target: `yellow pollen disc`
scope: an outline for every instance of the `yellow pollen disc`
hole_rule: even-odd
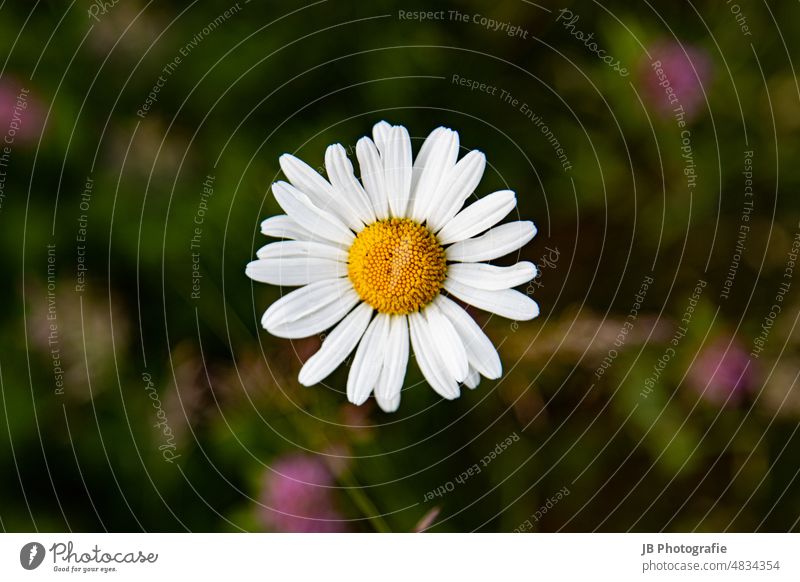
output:
[[[432,301],[439,293],[445,279],[447,266],[444,249],[440,246],[435,237],[428,229],[408,219],[394,219],[376,221],[358,234],[349,251],[348,273],[355,289],[363,300],[381,313],[394,314],[405,314],[417,311]]]

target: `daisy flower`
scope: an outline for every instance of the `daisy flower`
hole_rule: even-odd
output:
[[[411,349],[430,387],[446,399],[458,398],[461,384],[475,389],[481,376],[497,380],[503,372],[499,355],[479,325],[452,297],[472,306],[514,320],[530,320],[540,314],[537,303],[513,288],[534,279],[537,268],[529,261],[501,267],[485,263],[518,250],[537,234],[533,222],[519,221],[498,225],[516,206],[515,192],[502,189],[463,208],[485,172],[485,154],[474,149],[459,160],[459,137],[456,131],[440,126],[428,136],[414,160],[407,128],[382,121],[374,126],[372,139],[363,136],[357,143],[356,153],[360,168],[360,182],[342,145],[329,145],[324,158],[327,180],[298,158],[285,153],[279,163],[289,181],[272,184],[273,195],[286,214],[271,217],[261,223],[262,234],[283,240],[268,244],[257,251],[258,260],[248,263],[245,274],[254,280],[275,285],[300,286],[271,305],[262,316],[262,327],[275,336],[292,339],[316,335],[332,327],[317,353],[305,362],[299,374],[299,383],[308,386],[321,382],[355,350],[347,382],[347,398],[359,406],[372,394],[384,412],[397,410]]]

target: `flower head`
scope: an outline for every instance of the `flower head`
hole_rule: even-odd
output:
[[[734,404],[739,402],[742,398],[752,387],[752,375],[750,369],[750,359],[746,349],[736,340],[725,336],[716,340],[702,350],[692,365],[688,377],[691,385],[705,399],[718,404]]]
[[[15,143],[32,144],[37,140],[43,130],[45,114],[43,106],[36,94],[13,77],[5,77],[0,80],[0,132]]]
[[[433,389],[448,400],[459,397],[461,384],[475,388],[481,375],[494,380],[502,374],[498,353],[476,322],[446,294],[486,311],[517,320],[530,320],[540,313],[536,301],[512,288],[528,282],[536,275],[536,267],[528,261],[505,267],[484,263],[520,249],[537,234],[532,222],[517,221],[497,226],[516,206],[516,196],[511,190],[495,192],[462,209],[482,178],[486,156],[475,149],[458,160],[459,140],[457,132],[441,127],[432,131],[413,160],[410,136],[404,127],[381,122],[374,126],[372,139],[364,137],[357,144],[356,152],[360,167],[360,182],[341,144],[328,147],[325,158],[328,181],[296,157],[286,154],[279,161],[289,181],[272,184],[273,193],[286,214],[269,218],[261,224],[263,234],[284,240],[263,246],[245,271],[251,279],[277,285],[302,286],[269,306],[261,321],[264,328],[277,337],[301,338],[333,328],[317,353],[306,361],[298,376],[302,385],[314,385],[328,376],[356,349],[347,384],[348,400],[361,405],[373,392],[379,407],[388,412],[397,410],[411,347],[421,370]]]
[[[261,502],[264,507],[261,513],[261,521],[268,527],[280,532],[302,533],[317,532],[325,533],[343,531],[342,516],[336,511],[332,494],[333,476],[324,462],[313,456],[300,454],[292,454],[279,458],[265,475],[261,498]]]
[[[646,97],[652,107],[665,117],[672,117],[679,106],[683,109],[688,120],[697,116],[706,99],[704,89],[710,84],[713,69],[711,59],[704,49],[691,45],[674,41],[662,41],[647,49],[651,57],[642,63],[641,71]],[[668,93],[667,88],[673,90],[673,94]],[[664,79],[660,75],[659,70],[663,71]]]

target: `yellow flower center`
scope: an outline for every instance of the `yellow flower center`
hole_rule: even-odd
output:
[[[440,246],[435,237],[428,229],[411,220],[394,218],[378,221],[366,227],[358,234],[349,251],[348,273],[355,289],[363,300],[381,313],[394,314],[406,314],[417,311],[432,301],[439,293],[445,279],[447,266],[444,249]]]

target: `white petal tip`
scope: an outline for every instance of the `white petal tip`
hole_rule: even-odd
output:
[[[380,400],[377,401],[378,405],[383,412],[388,413],[393,413],[397,411],[399,407],[400,401],[399,395],[397,398],[389,402],[384,401]]]
[[[477,149],[473,149],[466,154],[462,160],[469,160],[469,163],[474,164],[481,168],[485,167],[486,161],[486,157],[485,153]]]
[[[318,382],[315,378],[311,377],[309,372],[307,372],[307,368],[304,366],[300,371],[298,375],[298,382],[302,385],[306,387],[312,386]]]
[[[489,380],[497,380],[502,376],[503,370],[500,358],[496,351],[494,353],[494,357],[489,358],[481,372],[482,375]]]
[[[508,201],[513,200],[516,202],[516,195],[515,191],[506,189],[507,190],[501,190],[494,193],[493,195],[504,201]]]
[[[277,311],[272,311],[273,304],[263,315],[261,319],[261,324],[263,328],[271,334],[277,336],[276,331],[278,330],[276,329],[283,321],[278,321],[276,315]]]
[[[531,304],[530,309],[519,318],[520,321],[526,321],[534,319],[538,317],[540,313],[540,310],[537,302],[531,299]]]
[[[479,375],[475,378],[467,378],[462,384],[471,390],[474,390],[479,387],[480,383],[480,377]]]
[[[357,406],[361,406],[362,405],[366,402],[369,397],[369,392],[367,395],[363,396],[363,397],[359,395],[356,397],[352,397],[348,395],[348,401],[353,404]]]
[[[291,334],[289,334],[281,327],[280,323],[276,324],[272,319],[266,320],[262,319],[261,324],[264,330],[265,330],[271,335],[279,338],[286,339],[301,339]]]

